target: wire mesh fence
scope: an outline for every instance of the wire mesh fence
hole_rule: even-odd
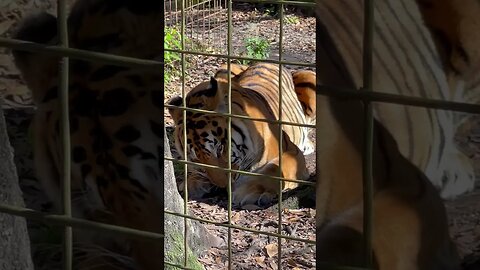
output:
[[[187,42],[184,49],[191,51],[197,49],[195,45],[200,43],[209,50],[222,53],[226,51],[224,43],[226,36],[227,16],[227,0],[187,0],[183,2],[178,0],[164,1],[165,19],[166,31],[180,31],[183,17],[185,24],[184,35],[189,38],[192,42]]]
[[[183,104],[186,104],[185,69],[185,56],[189,54],[205,55],[227,59],[227,67],[230,71],[230,60],[236,59],[245,60],[257,60],[252,58],[233,56],[232,51],[232,1],[165,1],[165,18],[167,25],[178,25],[181,36],[181,48],[165,50],[181,54],[182,84]],[[366,104],[365,120],[368,125],[363,160],[365,213],[364,231],[366,236],[364,245],[367,252],[366,268],[359,268],[323,265],[320,261],[316,265],[322,269],[369,269],[371,265],[371,249],[372,219],[371,204],[372,198],[371,153],[373,122],[371,102],[383,102],[432,108],[437,108],[474,113],[480,112],[480,105],[434,100],[428,100],[397,95],[391,95],[374,92],[371,85],[372,75],[373,0],[365,1],[364,66],[364,80],[363,91],[352,89],[334,89],[330,87],[319,87],[318,94],[344,97],[363,100]],[[64,155],[70,157],[68,106],[68,86],[69,58],[96,61],[131,67],[151,69],[160,69],[163,64],[156,61],[129,58],[68,48],[66,20],[67,16],[65,1],[58,0],[58,28],[61,42],[56,46],[46,46],[18,40],[0,38],[0,46],[33,52],[43,52],[61,56],[59,88],[61,92],[63,117],[61,128],[62,132]],[[0,204],[0,212],[11,214],[50,223],[64,227],[64,269],[72,269],[72,227],[118,233],[155,240],[163,239],[165,235],[78,219],[71,217],[70,185],[70,160],[65,158],[63,166],[63,202],[64,212],[60,215],[50,215],[24,208]],[[165,158],[165,160],[175,162],[183,165],[185,179],[189,178],[187,172],[188,166],[209,167],[228,172],[228,222],[216,222],[191,216],[188,212],[188,186],[185,180],[184,212],[180,214],[165,210],[166,214],[199,221],[227,228],[228,257],[228,269],[235,269],[232,259],[232,230],[244,230],[277,238],[278,245],[277,267],[282,266],[282,239],[300,241],[315,245],[315,241],[285,235],[280,225],[277,232],[267,232],[239,226],[232,223],[232,173],[256,175],[255,173],[236,170],[231,167],[231,154],[226,169],[194,162],[188,160],[186,151],[187,135],[183,133],[184,159]],[[225,53],[204,53],[190,50],[185,41],[185,37],[188,36],[189,27],[199,27],[203,29],[222,28],[226,35],[228,45]],[[311,63],[286,62],[282,56],[282,49],[284,5],[289,4],[313,8],[314,4],[310,2],[292,1],[267,1],[279,5],[280,32],[278,59],[265,61],[278,64],[281,70],[286,65],[316,67]],[[282,181],[296,181],[303,184],[314,185],[313,183],[296,179],[283,179],[280,173],[278,177],[270,177],[279,181],[279,191],[278,224],[282,224]],[[232,114],[231,102],[231,75],[229,71],[228,112],[221,115],[226,117],[229,131],[231,131],[231,119],[245,117]],[[187,249],[187,230],[184,234],[184,257],[183,266],[166,261],[165,264],[182,269],[189,269]],[[265,121],[277,124],[278,137],[282,137],[282,125],[292,124],[282,120],[282,110],[280,105],[278,120],[252,119],[256,121]],[[182,110],[185,127],[187,112],[218,114],[217,112],[211,112],[183,106],[175,107]],[[231,153],[231,132],[228,133],[227,150]],[[313,126],[320,130],[320,122]],[[282,144],[280,143],[278,152],[282,152]],[[210,25],[207,20],[215,17]],[[186,15],[191,10],[192,18]],[[247,2],[266,2],[264,1],[243,1]],[[282,94],[278,103],[282,104]],[[279,76],[280,88],[282,81]],[[281,172],[281,161],[279,171]]]

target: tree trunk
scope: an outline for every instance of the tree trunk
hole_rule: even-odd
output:
[[[25,218],[0,213],[0,270],[29,270],[33,268],[30,251],[30,243],[28,235],[27,227]],[[18,181],[17,173],[13,159],[13,154],[7,134],[6,129],[6,125],[0,100],[0,202],[6,204],[23,207],[24,203]]]
[[[187,220],[187,251],[188,255],[187,266],[196,269],[204,269],[202,265],[196,259],[203,251],[212,246],[216,246],[220,244],[221,240],[207,232],[205,228],[198,221]],[[165,214],[165,257],[167,262],[176,264],[183,265],[184,261],[184,218],[175,216],[169,214]],[[164,187],[165,209],[172,212],[179,213],[183,213],[184,206],[184,202],[177,189],[172,162],[165,160],[164,165],[164,170],[165,182]],[[171,157],[171,154],[168,139],[165,132],[164,152],[166,157]],[[167,265],[164,269],[170,269]],[[177,269],[172,267],[171,269]]]

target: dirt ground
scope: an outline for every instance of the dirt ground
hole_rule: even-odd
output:
[[[50,211],[51,205],[43,194],[38,183],[33,177],[32,166],[32,157],[27,132],[32,113],[29,93],[21,82],[19,75],[11,63],[11,58],[5,53],[0,55],[0,94],[7,99],[6,108],[17,107],[5,111],[11,141],[15,151],[21,186],[24,193],[27,206],[37,210]],[[460,254],[465,264],[465,270],[480,269],[480,187],[473,192],[446,202],[452,237],[456,243]],[[279,212],[270,210],[243,210],[233,209],[232,214],[232,221],[236,225],[267,232],[280,232],[285,235],[315,241],[314,229],[315,225],[315,210],[310,208],[302,209],[281,209],[281,226],[279,226]],[[233,269],[276,269],[279,263],[277,254],[278,238],[271,236],[258,234],[232,228],[231,250],[233,257]],[[272,18],[263,11],[252,11],[246,4],[233,12],[234,24],[233,31],[234,53],[241,54],[245,49],[243,42],[245,37],[257,35],[270,39],[272,46],[271,59],[278,56],[278,20]],[[313,62],[315,58],[315,18],[286,13],[290,16],[297,16],[285,25],[284,53],[285,60],[300,62]],[[281,240],[282,256],[281,261],[282,269],[315,269],[315,246],[291,240]],[[200,201],[190,201],[188,204],[192,214],[199,217],[219,222],[227,221],[226,197],[219,196]],[[196,56],[190,58],[186,87],[187,90],[200,81],[207,79],[220,64],[224,63],[225,59]],[[458,138],[459,142],[475,161],[480,176],[480,121],[476,120],[465,126]],[[44,227],[34,223],[28,223],[32,238],[34,257],[37,266],[43,266],[48,259],[45,250],[45,239],[52,236],[48,233],[44,233]],[[228,244],[212,248],[200,258],[207,269],[225,269],[228,263]],[[167,85],[165,100],[181,91],[178,79]],[[207,229],[227,241],[227,228],[206,224]],[[314,155],[308,157],[310,172],[315,172]],[[208,37],[224,37],[224,30],[216,30]],[[0,10],[0,16],[8,16],[15,20],[22,16],[15,13],[3,15]],[[171,126],[169,115],[165,112],[166,126]],[[9,28],[13,25],[0,24],[0,30]],[[20,109],[18,104],[26,104]],[[54,259],[58,254],[50,255]],[[36,269],[51,269],[46,267]]]

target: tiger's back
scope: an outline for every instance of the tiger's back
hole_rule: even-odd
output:
[[[279,76],[280,72],[280,68],[276,65],[264,63],[259,63],[251,66],[242,73],[238,75],[238,82],[241,86],[254,91],[262,96],[275,117],[275,120],[280,120],[280,117],[282,122],[287,122],[299,124],[309,124],[301,104],[295,91],[295,85],[290,71],[283,67],[281,77]],[[304,154],[309,154],[313,152],[313,147],[308,137],[308,128],[296,125],[283,124],[282,128],[289,136],[293,143],[297,145]],[[278,90],[281,85],[281,95]],[[279,107],[282,108],[280,116]],[[257,105],[262,107],[262,104]]]

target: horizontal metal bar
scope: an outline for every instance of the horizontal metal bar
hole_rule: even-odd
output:
[[[315,125],[307,124],[302,124],[291,122],[284,121],[272,120],[261,118],[255,118],[247,116],[232,114],[227,113],[223,113],[212,111],[199,109],[186,107],[182,106],[175,106],[167,104],[164,104],[164,107],[169,108],[175,109],[179,109],[187,111],[202,113],[213,115],[217,115],[222,116],[235,118],[249,120],[269,123],[273,124],[277,124],[295,126],[311,128],[316,128],[316,126]]]
[[[376,91],[361,91],[323,85],[319,85],[317,88],[318,93],[328,96],[333,97],[349,99],[359,99],[363,101],[367,101],[387,103],[406,105],[427,108],[448,110],[452,111],[476,114],[480,114],[480,105],[476,104],[457,102],[416,97],[385,93]]]
[[[260,234],[270,236],[276,237],[280,237],[284,239],[311,244],[315,244],[316,242],[312,240],[305,239],[293,237],[285,235],[281,235],[277,233],[273,233],[264,231],[257,230],[236,225],[225,223],[213,221],[195,217],[194,216],[186,215],[180,213],[172,212],[168,210],[163,211],[167,214],[168,214],[180,217],[188,218],[189,219],[207,223],[222,227],[227,227]]]
[[[207,1],[199,2],[195,4],[185,7],[185,10],[191,9],[192,10],[196,7],[203,5],[211,1],[208,0]],[[198,8],[197,10],[199,10]]]
[[[232,0],[233,3],[245,2],[248,3],[260,3],[277,4],[302,6],[309,7],[315,7],[315,2],[307,2],[295,1],[291,1],[277,0],[279,1],[273,0]]]
[[[355,267],[345,266],[335,265],[330,263],[316,262],[316,269],[329,270],[373,270],[369,268]]]
[[[209,24],[211,25],[208,31],[212,32],[218,29],[223,28],[225,23],[227,22],[225,21],[219,21],[217,22],[213,22]]]
[[[181,160],[173,158],[168,157],[164,157],[164,159],[170,161],[182,164],[184,164],[206,168],[216,169],[222,171],[236,173],[244,175],[265,177],[270,179],[288,182],[292,182],[311,186],[316,186],[314,185],[317,183],[308,181],[302,180],[292,179],[288,179],[276,176],[272,176],[263,174],[244,171],[232,169],[224,168],[212,165],[201,163],[189,161]]]
[[[47,45],[15,39],[3,38],[0,37],[0,47],[5,47],[21,51],[25,51],[37,53],[45,53],[60,57],[68,57],[74,59],[76,59],[111,64],[121,66],[144,69],[153,70],[160,72],[163,72],[163,63],[158,61],[141,59],[137,58],[121,56],[110,54],[78,49],[68,48],[59,46]]]
[[[169,51],[170,52],[187,54],[196,55],[209,56],[213,57],[230,59],[243,60],[256,61],[264,63],[270,63],[277,64],[290,65],[308,67],[312,67],[312,68],[316,67],[315,63],[308,63],[296,62],[284,61],[269,59],[260,59],[238,56],[231,56],[223,54],[209,53],[190,51],[186,50],[170,49],[165,49],[165,51]]]
[[[165,261],[164,264],[169,266],[181,269],[190,270],[195,270],[197,269],[193,268],[186,267],[182,265],[170,263]]]
[[[191,26],[195,24],[199,24],[202,22],[206,21],[210,18],[221,13],[223,13],[223,10],[220,10],[215,12],[208,14],[210,15],[202,16],[197,16],[200,18],[195,18],[196,20],[192,22],[186,24],[186,26]],[[226,20],[222,21],[218,23],[226,23]],[[209,31],[215,30],[211,28],[210,27]],[[211,22],[212,24],[217,22]],[[203,26],[199,26],[197,27],[201,27]],[[223,24],[222,26],[224,26]]]
[[[74,228],[91,230],[104,232],[107,233],[114,233],[136,238],[142,238],[149,241],[157,241],[165,237],[164,235],[146,231],[138,230],[120,226],[97,222],[76,218],[67,217],[63,215],[48,214],[23,207],[18,207],[0,203],[0,212],[23,217],[28,219],[59,226],[70,226]]]

